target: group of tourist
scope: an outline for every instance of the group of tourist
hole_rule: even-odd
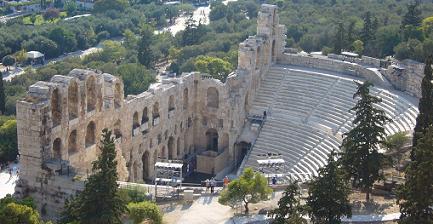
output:
[[[207,192],[208,192],[210,188],[210,193],[213,194],[215,193],[215,187],[217,186],[217,182],[214,178],[213,176],[210,180],[208,179],[205,180],[206,193]],[[228,185],[230,181],[228,177],[226,175],[225,178],[223,180],[223,186],[225,189]]]

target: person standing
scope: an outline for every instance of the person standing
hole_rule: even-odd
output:
[[[223,181],[224,183],[224,187],[225,189],[228,185],[229,183],[229,179],[226,175]]]
[[[214,190],[216,183],[213,177],[210,182],[211,194],[215,193],[214,192]]]
[[[206,193],[209,191],[210,185],[209,179],[206,179],[205,182],[206,189]]]

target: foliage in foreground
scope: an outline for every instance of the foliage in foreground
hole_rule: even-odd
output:
[[[0,116],[0,163],[5,163],[9,161],[12,161],[16,159],[18,153],[17,136],[17,129],[16,122],[15,118],[6,116]]]
[[[307,222],[302,216],[305,212],[305,207],[300,205],[300,196],[298,184],[299,183],[295,182],[289,185],[285,190],[282,197],[278,203],[278,207],[270,212],[269,216],[273,218],[272,224],[306,224]]]
[[[319,170],[319,175],[309,183],[309,196],[307,200],[308,212],[313,223],[328,223],[337,224],[341,223],[341,218],[344,216],[351,217],[352,213],[350,202],[348,199],[350,193],[350,189],[344,177],[344,173],[338,161],[334,160],[335,154],[332,152],[328,159],[328,164]]]
[[[415,223],[424,224],[433,223],[433,143],[433,126],[430,126],[425,133],[421,135],[417,142],[417,146],[413,150],[416,160],[412,161],[406,170],[406,181],[398,191],[398,199],[397,201],[400,206],[400,210],[401,214],[399,222],[401,224],[410,224]]]
[[[159,208],[155,203],[147,201],[142,201],[144,202],[136,202],[138,203],[133,202],[128,204],[129,216],[133,221],[136,224],[142,223],[143,221],[148,220],[152,221],[153,224],[161,224],[162,222],[162,214]]]
[[[31,198],[26,198],[22,200],[18,200],[14,198],[9,194],[0,200],[0,223],[5,224],[15,224],[19,223],[28,224],[41,224],[43,223],[40,219],[39,213],[36,211],[35,206]]]
[[[114,140],[111,135],[111,131],[104,129],[102,134],[102,138],[100,147],[101,153],[96,161],[92,162],[92,170],[93,174],[88,178],[83,191],[70,201],[67,201],[65,205],[65,209],[62,214],[62,222],[67,223],[75,221],[84,224],[106,224],[121,223],[120,217],[127,211],[126,203],[120,198],[118,193],[117,174],[117,163],[115,160],[116,154]]]
[[[254,172],[252,168],[246,168],[243,173],[239,178],[234,180],[230,182],[227,188],[222,191],[218,200],[219,204],[228,205],[234,207],[240,203],[243,203],[245,208],[245,213],[250,212],[248,207],[249,203],[256,203],[262,200],[267,199],[272,190],[268,185],[267,180],[263,175],[258,172]]]

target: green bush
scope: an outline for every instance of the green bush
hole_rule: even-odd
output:
[[[155,203],[147,201],[143,201],[145,202],[134,203],[130,203],[128,204],[129,214],[130,217],[133,221],[136,224],[143,222],[145,220],[150,220],[155,224],[161,224],[162,222],[162,214],[158,207]]]

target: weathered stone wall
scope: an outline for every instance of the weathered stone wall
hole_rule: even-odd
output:
[[[413,96],[419,98],[421,97],[421,83],[424,76],[424,64],[411,60],[403,60],[397,64],[388,66],[389,67],[385,69],[381,69],[381,73],[390,81],[395,88],[401,91],[404,91]]]
[[[19,185],[17,187],[17,194],[22,196],[29,195],[35,198],[39,208],[45,211],[43,215],[48,217],[57,215],[66,198],[82,188],[82,181],[91,173],[91,162],[95,160],[100,152],[98,147],[103,128],[111,129],[115,138],[118,166],[119,179],[123,181],[140,182],[154,178],[154,164],[157,159],[180,159],[196,155],[199,160],[205,151],[214,150],[218,155],[213,162],[199,169],[216,173],[234,163],[239,154],[234,147],[248,113],[251,102],[264,74],[272,63],[282,55],[285,37],[285,27],[278,24],[277,6],[263,5],[259,13],[257,35],[250,37],[239,45],[239,65],[237,70],[230,74],[225,82],[208,78],[206,74],[192,73],[184,74],[180,77],[164,79],[150,86],[149,90],[138,95],[131,95],[124,98],[122,81],[114,76],[96,71],[77,69],[72,70],[68,76],[54,76],[50,82],[38,82],[30,87],[27,97],[17,103],[18,139],[22,165]]]

